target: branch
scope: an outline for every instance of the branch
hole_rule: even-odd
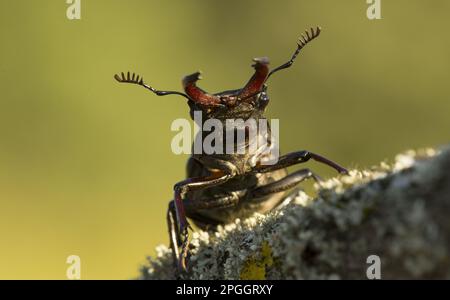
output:
[[[232,224],[221,227],[214,234],[200,231],[193,234],[191,256],[189,260],[189,272],[184,279],[366,279],[367,264],[366,260],[369,255],[379,255],[381,262],[381,279],[413,279],[450,278],[450,147],[441,151],[427,150],[398,155],[395,163],[391,166],[385,163],[366,171],[352,170],[349,175],[326,181],[321,187],[317,187],[317,196],[312,198],[302,192],[297,192],[293,197],[287,198],[283,207],[265,216],[257,214],[246,220],[237,220]],[[148,262],[141,270],[141,279],[175,279],[175,270],[172,264],[170,249],[161,245],[157,250],[157,257],[149,258]]]

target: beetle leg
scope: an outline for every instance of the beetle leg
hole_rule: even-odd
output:
[[[254,168],[252,172],[261,173],[270,172],[288,167],[297,164],[306,162],[311,159],[315,160],[319,162],[327,165],[333,168],[337,171],[342,174],[346,174],[348,173],[347,169],[328,159],[320,155],[307,151],[297,151],[281,156],[276,164],[272,165],[259,165]]]
[[[238,203],[239,199],[239,195],[234,192],[230,192],[229,194],[218,197],[211,199],[201,199],[194,201],[190,200],[184,202],[185,206],[188,211],[194,211],[204,209],[210,209],[225,208],[234,206]]]
[[[167,222],[169,231],[170,245],[171,251],[172,249],[173,258],[175,266],[177,266],[180,256],[179,251],[179,247],[181,244],[181,242],[179,238],[179,233],[176,222],[176,213],[174,201],[172,201],[174,200],[170,201],[167,213]]]
[[[186,209],[187,214],[190,220],[194,221],[195,225],[201,229],[207,231],[214,230],[221,222],[209,217],[202,214],[202,210],[215,209],[224,209],[234,207],[238,204],[241,197],[239,193],[235,192],[229,192],[220,196],[217,196],[211,199],[211,197],[206,198],[202,198],[194,201],[190,199],[186,199],[184,202]]]
[[[218,185],[223,183],[234,177],[234,173],[232,174],[228,174],[218,173],[223,175],[216,176],[195,178],[191,178],[180,182],[176,184],[174,188],[175,192],[175,208],[177,223],[179,231],[179,235],[181,242],[181,252],[178,258],[178,268],[180,272],[185,271],[186,269],[186,260],[189,243],[189,235],[188,230],[190,226],[188,222],[183,201],[187,193],[191,191],[202,189]]]
[[[250,198],[258,198],[266,195],[280,192],[285,191],[293,187],[299,183],[307,179],[312,178],[317,182],[321,181],[320,177],[312,172],[311,170],[307,169],[302,169],[290,174],[283,178],[277,181],[256,188],[250,191]]]

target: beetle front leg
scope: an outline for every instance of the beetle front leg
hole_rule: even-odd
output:
[[[333,168],[337,171],[342,174],[348,174],[348,170],[336,163],[320,155],[307,151],[296,151],[298,152],[293,152],[286,155],[281,156],[276,164],[272,165],[259,165],[254,168],[252,172],[261,173],[270,172],[285,168],[297,164],[306,162],[312,159],[319,162],[327,165]]]
[[[177,259],[178,270],[181,272],[186,270],[186,260],[189,243],[189,236],[188,229],[190,228],[185,211],[185,206],[183,202],[187,193],[191,191],[202,189],[218,185],[223,183],[235,176],[234,171],[226,174],[218,173],[219,175],[207,177],[192,178],[179,182],[174,186],[175,198],[174,203],[178,229],[178,238],[181,243],[181,250]],[[174,254],[176,256],[175,251]]]
[[[302,169],[290,174],[283,178],[279,180],[256,188],[250,191],[250,198],[258,198],[267,195],[284,191],[290,189],[299,183],[307,179],[312,178],[317,182],[321,182],[321,178],[308,169]],[[257,201],[251,201],[254,202],[259,202]]]
[[[222,195],[218,197],[214,197],[213,199],[201,199],[194,201],[190,200],[185,202],[184,204],[188,212],[194,212],[198,210],[213,209],[226,208],[235,206],[239,201],[239,195],[235,192],[230,192],[226,195]]]
[[[180,257],[179,250],[179,248],[181,244],[181,242],[179,238],[179,232],[176,221],[176,214],[175,203],[172,199],[169,204],[167,214],[167,222],[168,226],[170,243],[170,247],[172,251],[174,264],[176,268],[178,263]]]

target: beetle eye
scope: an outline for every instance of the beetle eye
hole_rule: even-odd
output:
[[[269,97],[266,92],[261,92],[261,93],[258,100],[258,105],[260,109],[265,109],[265,108],[269,103],[270,98]]]

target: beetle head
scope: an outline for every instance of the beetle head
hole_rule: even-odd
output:
[[[194,73],[183,78],[183,86],[185,93],[174,91],[160,91],[146,84],[141,76],[128,72],[127,74],[121,73],[121,75],[116,74],[114,77],[119,83],[127,83],[139,85],[149,90],[158,96],[173,95],[178,95],[188,99],[188,103],[191,109],[191,117],[194,111],[201,111],[206,118],[215,118],[221,120],[242,118],[240,119],[258,118],[262,115],[268,102],[265,83],[270,76],[276,72],[290,67],[303,47],[307,45],[312,40],[319,36],[322,28],[318,27],[314,30],[312,27],[309,32],[307,29],[304,34],[302,34],[297,43],[297,48],[289,61],[277,67],[269,72],[268,66],[269,62],[268,58],[264,57],[260,58],[255,58],[253,66],[255,70],[254,74],[243,88],[214,94],[211,94],[196,86],[197,81],[201,79],[200,72]]]
[[[203,90],[196,85],[197,81],[201,79],[201,73],[197,72],[184,77],[182,83],[186,94],[189,98],[188,103],[191,109],[191,116],[194,110],[201,110],[207,118],[216,118],[220,120],[241,118],[244,119],[261,115],[268,102],[265,92],[266,87],[264,83],[267,79],[269,74],[269,60],[266,56],[261,58],[255,58],[253,66],[255,72],[246,85],[241,89],[226,91],[214,94],[211,94]]]

